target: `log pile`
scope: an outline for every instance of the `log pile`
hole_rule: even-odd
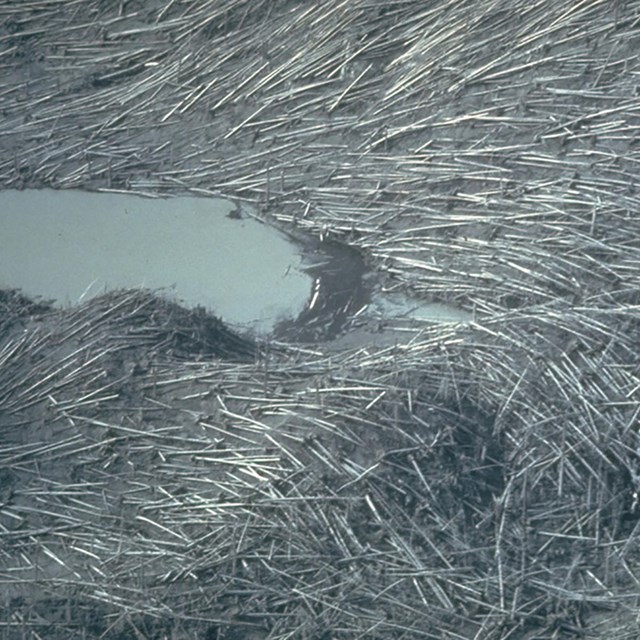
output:
[[[636,638],[640,595],[639,328],[638,57],[640,2],[411,1],[289,2],[6,0],[0,4],[0,183],[4,188],[53,187],[221,195],[247,201],[266,218],[301,233],[349,243],[386,279],[386,285],[425,300],[452,301],[475,313],[468,326],[429,326],[392,346],[332,350],[323,345],[251,344],[202,312],[187,312],[143,292],[117,292],[70,310],[55,311],[3,293],[0,334],[0,638],[402,639]]]

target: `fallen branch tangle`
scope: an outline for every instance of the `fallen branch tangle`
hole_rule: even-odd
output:
[[[0,6],[0,109],[0,179],[5,187],[55,186],[134,191],[157,196],[187,190],[203,195],[220,193],[253,203],[265,218],[308,233],[348,241],[387,277],[386,286],[411,291],[418,299],[452,301],[476,313],[467,326],[397,328],[407,339],[391,346],[256,346],[216,322],[141,292],[116,292],[73,310],[52,312],[4,291],[0,301],[0,539],[1,625],[8,637],[89,638],[142,637],[346,638],[631,638],[636,636],[638,492],[638,226],[636,189],[638,117],[635,48],[640,3],[567,2],[374,2],[276,3],[163,1],[158,3],[28,0]]]

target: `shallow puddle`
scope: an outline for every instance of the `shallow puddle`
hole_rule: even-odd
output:
[[[0,288],[19,288],[29,296],[55,300],[58,306],[72,305],[115,288],[138,288],[161,289],[163,293],[188,307],[203,306],[235,327],[268,333],[281,320],[298,316],[308,304],[314,278],[303,271],[299,249],[280,232],[247,216],[239,218],[234,203],[221,199],[192,197],[146,198],[133,195],[45,189],[0,191]]]
[[[426,303],[417,301],[399,293],[388,293],[376,296],[368,311],[369,314],[383,318],[402,319],[410,321],[434,323],[464,323],[473,321],[473,314],[451,305],[440,303]]]

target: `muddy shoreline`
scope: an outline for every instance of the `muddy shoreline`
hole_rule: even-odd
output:
[[[345,311],[347,333],[331,343],[292,344],[286,336],[256,346],[237,336],[207,314],[186,311],[142,292],[120,292],[59,312],[3,291],[0,304],[0,634],[5,638],[124,639],[447,638],[575,638],[620,640],[637,636],[640,461],[638,456],[640,249],[637,141],[640,131],[637,91],[640,2],[490,2],[216,2],[27,0],[0,3],[0,185],[4,188],[52,187],[222,196],[255,208],[262,217],[311,243],[337,242],[358,252],[384,289],[411,294],[417,302],[451,302],[474,316],[466,325],[396,324],[388,334],[371,319],[358,327],[357,303]]]

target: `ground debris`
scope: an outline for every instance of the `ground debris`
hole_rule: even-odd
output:
[[[4,78],[0,91],[0,183],[7,188],[43,186],[224,195],[250,202],[266,217],[320,240],[347,242],[386,278],[387,287],[411,291],[419,300],[453,301],[474,314],[465,326],[422,326],[390,344],[315,345],[259,344],[240,338],[203,311],[190,312],[145,292],[120,292],[56,313],[6,292],[0,331],[0,637],[17,638],[386,639],[634,638],[638,636],[640,491],[639,269],[637,44],[640,3],[419,1],[285,2],[124,2],[25,0],[0,5],[0,55]]]

